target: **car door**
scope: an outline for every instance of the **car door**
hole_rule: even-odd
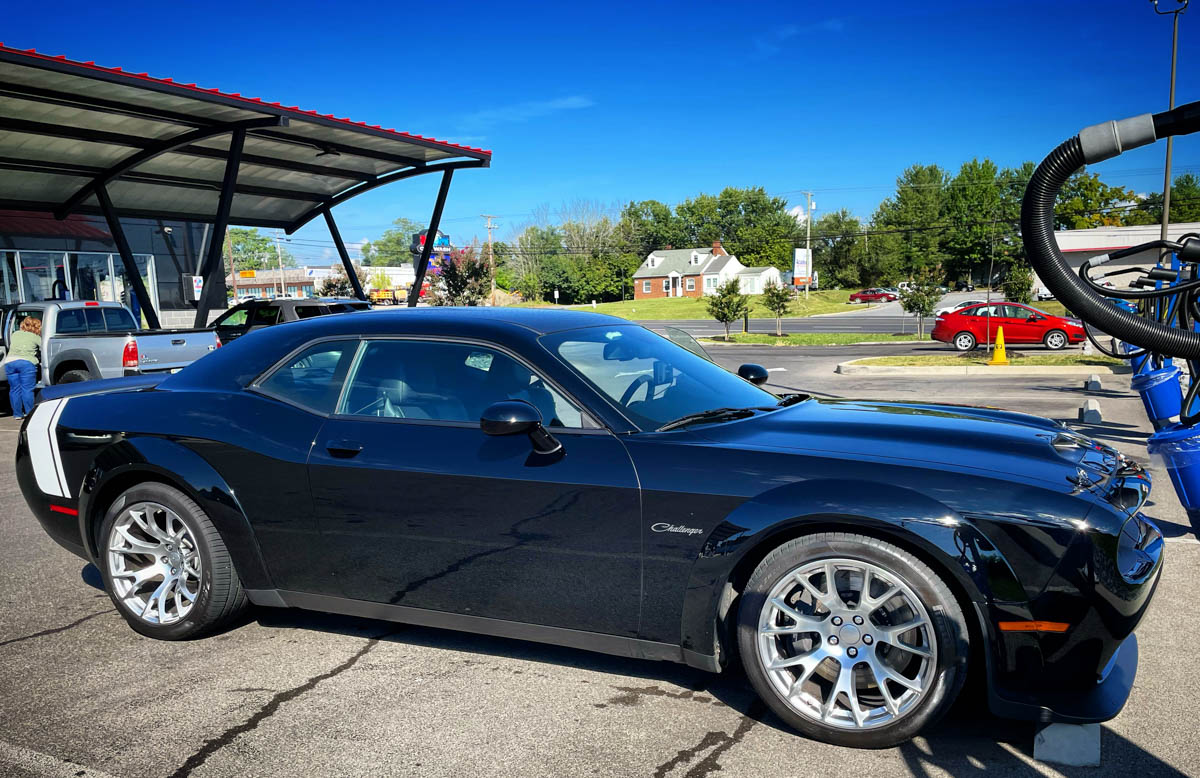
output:
[[[396,338],[364,341],[335,415],[322,427],[310,459],[309,474],[314,504],[329,555],[336,565],[344,594],[349,598],[513,621],[632,636],[638,629],[640,574],[640,502],[636,476],[624,445],[524,362],[495,345],[445,340]],[[547,427],[563,446],[557,455],[534,453],[528,436],[486,436],[478,419],[491,403],[511,399],[525,400],[539,409]]]
[[[1005,312],[1004,321],[1004,327],[1006,342],[1019,343],[1039,343],[1042,338],[1042,328],[1037,321],[1030,321],[1035,314],[1032,310],[1016,304],[1007,304],[1002,306]]]

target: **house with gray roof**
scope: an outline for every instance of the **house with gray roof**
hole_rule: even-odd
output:
[[[635,299],[649,299],[669,297],[697,297],[715,293],[718,286],[737,276],[740,271],[745,269],[735,256],[729,255],[721,245],[721,241],[714,241],[711,247],[676,249],[669,247],[651,252],[633,275]]]

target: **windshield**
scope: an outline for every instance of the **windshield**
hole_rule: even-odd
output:
[[[655,429],[684,416],[718,408],[775,407],[778,398],[703,358],[642,327],[631,325],[612,327],[591,327],[546,335],[540,341],[602,394],[608,397],[641,429]]]

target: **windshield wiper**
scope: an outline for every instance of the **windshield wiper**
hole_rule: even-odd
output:
[[[811,395],[802,393],[788,393],[790,394],[783,395],[777,405],[777,407],[786,407],[811,399]]]
[[[712,409],[683,416],[668,422],[657,429],[657,431],[666,431],[698,423],[707,423],[721,421],[726,421],[744,418],[754,415],[755,410],[751,408],[738,408],[726,407]]]

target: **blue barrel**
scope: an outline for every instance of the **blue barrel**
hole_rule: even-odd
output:
[[[1164,463],[1181,502],[1190,515],[1193,510],[1200,509],[1200,428],[1186,427],[1176,424],[1159,431],[1150,436],[1147,442],[1148,451],[1152,456],[1161,457]]]
[[[1169,424],[1172,418],[1180,415],[1182,407],[1182,393],[1179,382],[1180,371],[1178,367],[1172,366],[1136,374],[1131,381],[1131,388],[1139,392],[1149,418],[1157,429],[1161,429]]]

